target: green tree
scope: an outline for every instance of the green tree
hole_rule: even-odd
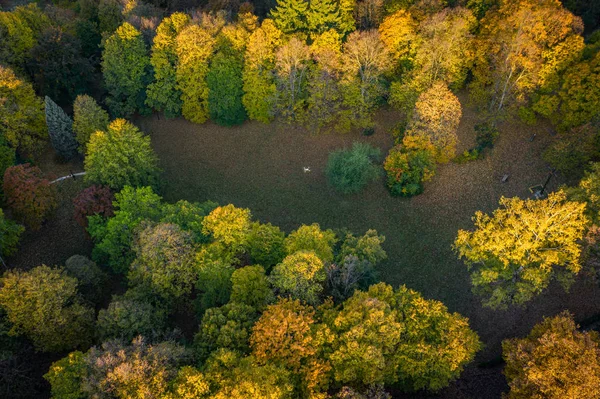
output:
[[[201,358],[206,359],[214,351],[221,348],[235,351],[241,353],[245,353],[249,352],[249,346],[248,342],[252,328],[258,317],[256,309],[245,304],[232,302],[221,307],[207,309],[203,316],[199,331],[195,337],[195,346]]]
[[[125,21],[105,42],[102,57],[102,70],[106,89],[108,93],[106,104],[113,115],[120,117],[129,117],[137,111],[145,112],[146,87],[149,82],[149,72],[150,62],[146,47],[141,32]]]
[[[180,369],[173,383],[172,391],[163,398],[168,399],[204,399],[209,397],[210,391],[210,382],[205,374],[190,366],[185,366]]]
[[[239,303],[250,306],[260,311],[267,305],[274,300],[274,296],[264,269],[262,266],[256,265],[254,266],[246,266],[234,271],[231,278],[232,284],[232,289],[230,298],[230,302],[235,303]]]
[[[87,144],[89,141],[93,133],[97,131],[106,131],[109,124],[109,116],[107,112],[99,106],[93,98],[87,95],[79,95],[75,100],[73,106],[73,111],[74,115],[73,122],[73,130],[75,134],[77,142],[79,143],[79,150],[82,154],[86,153]]]
[[[372,162],[378,159],[381,153],[379,149],[364,143],[354,142],[351,150],[347,149],[335,150],[329,154],[326,172],[329,181],[331,185],[341,192],[345,194],[357,193],[362,189],[370,182],[376,180],[380,175],[380,168]]]
[[[85,299],[87,299],[93,303],[95,303],[102,297],[103,287],[107,279],[107,276],[97,264],[85,256],[79,255],[74,255],[65,260],[65,269],[68,273],[70,275],[76,278],[78,283],[78,290]]]
[[[176,49],[178,58],[178,64],[176,73],[177,87],[181,92],[182,108],[182,114],[188,120],[195,123],[203,123],[209,118],[208,100],[209,90],[207,85],[206,78],[209,68],[209,60],[215,45],[215,39],[204,29],[198,25],[187,25],[177,36],[176,41],[177,45]]]
[[[53,269],[44,265],[26,272],[15,270],[6,271],[1,279],[0,298],[0,304],[6,312],[12,327],[9,333],[13,335],[24,335],[33,341],[36,349],[47,352],[57,352],[84,346],[90,342],[94,313],[93,309],[83,304],[77,294],[77,280],[66,275],[63,269],[57,268]]]
[[[0,256],[4,257],[9,256],[16,253],[18,244],[20,240],[21,234],[25,231],[24,227],[18,224],[11,220],[6,218],[2,209],[0,209]]]
[[[177,56],[177,46],[176,37],[189,22],[190,18],[187,14],[176,12],[164,18],[156,30],[156,35],[153,40],[152,50],[150,61],[154,71],[154,81],[147,87],[147,97],[146,102],[148,106],[157,110],[163,111],[167,118],[179,116],[181,112],[182,103],[181,98],[181,93],[178,89],[176,75],[178,57]]]
[[[201,203],[191,203],[185,200],[181,200],[173,204],[165,204],[163,207],[163,215],[160,220],[161,223],[169,223],[177,225],[187,232],[191,234],[195,243],[209,243],[209,237],[202,232],[203,227],[202,224],[203,219],[219,205],[214,202],[208,201]]]
[[[588,220],[584,214],[586,204],[568,201],[563,191],[550,194],[545,200],[523,200],[519,198],[501,198],[499,209],[495,210],[491,216],[478,211],[474,217],[475,231],[460,230],[453,246],[459,257],[464,259],[471,272],[471,278],[474,290],[479,293],[485,295],[484,305],[496,308],[503,308],[510,304],[522,304],[532,298],[546,288],[552,278],[558,278],[566,287],[580,270],[581,240],[588,224]]]
[[[271,10],[270,15],[276,27],[284,33],[288,34],[292,33],[305,31],[307,27],[307,12],[309,5],[306,0],[277,0],[277,4],[275,8]]]
[[[44,147],[48,136],[45,120],[43,101],[36,96],[31,84],[19,79],[11,69],[0,65],[0,97],[2,101],[0,109],[0,133],[13,147],[26,156],[38,155]]]
[[[35,46],[36,42],[35,32],[28,26],[27,22],[18,16],[16,12],[2,11],[0,15],[0,60],[3,64],[7,64],[18,69],[22,69],[25,63],[28,59],[30,50]]]
[[[140,335],[150,338],[153,338],[163,331],[166,325],[166,313],[148,302],[130,298],[126,293],[124,297],[114,296],[107,309],[101,309],[98,314],[96,329],[98,337],[104,342],[111,339],[119,339],[126,342],[129,342]]]
[[[570,187],[565,189],[568,199],[571,201],[586,203],[586,215],[594,224],[598,224],[600,217],[600,163],[595,162],[590,165],[589,169],[576,187]]]
[[[208,105],[210,117],[215,123],[226,126],[238,125],[244,122],[247,118],[246,111],[242,102],[243,92],[243,64],[239,56],[231,55],[224,52],[219,52],[212,59],[206,78],[209,92],[208,97]]]
[[[596,331],[580,332],[569,312],[563,312],[536,325],[527,337],[506,340],[502,342],[503,357],[506,362],[504,372],[511,390],[506,397],[510,399],[541,398],[555,399],[568,397],[586,399],[597,398],[600,394],[600,340]]]
[[[158,182],[158,159],[151,146],[150,137],[144,135],[131,123],[123,119],[116,119],[108,125],[108,130],[95,132],[91,137],[88,145],[84,165],[86,173],[85,178],[86,182],[105,185],[117,191],[127,185],[136,186],[156,186]]]
[[[257,29],[250,35],[244,60],[243,85],[244,94],[242,100],[248,114],[249,119],[256,120],[264,123],[268,123],[273,119],[274,105],[277,93],[274,78],[272,72],[275,65],[275,50],[281,43],[283,34],[275,25],[271,19],[265,19],[260,28]]]
[[[313,36],[321,34],[331,29],[335,29],[340,30],[341,18],[340,16],[339,5],[336,1],[330,0],[313,0],[309,2],[309,6],[306,15],[306,28],[311,34]],[[343,34],[344,32],[338,32]]]
[[[167,300],[176,299],[189,294],[194,286],[196,278],[196,269],[193,261],[195,250],[191,234],[182,230],[178,225],[162,223],[157,225],[145,227],[138,235],[133,248],[136,253],[136,260],[131,264],[128,278],[130,283],[141,285],[143,289]]]
[[[271,269],[276,264],[280,262],[285,256],[284,241],[285,235],[280,228],[269,223],[263,224],[256,222],[252,222],[247,238],[247,251],[254,263],[264,266],[267,271]]]
[[[199,303],[201,310],[222,306],[229,303],[232,286],[231,277],[235,269],[228,261],[221,259],[209,259],[209,257],[203,258],[204,253],[201,250],[197,260],[198,274],[196,289],[202,292]],[[219,254],[218,258],[222,258],[223,254]]]
[[[99,23],[99,29],[101,33],[110,35],[114,33],[119,27],[123,23],[124,17],[122,13],[122,7],[119,0],[100,0],[97,5],[97,12]]]
[[[295,299],[299,299],[309,304],[316,305],[320,302],[320,297],[323,291],[326,277],[325,267],[322,260],[312,251],[300,251],[288,256],[282,262],[275,266],[270,276],[271,282],[277,293],[284,296],[289,296]]]
[[[59,106],[47,96],[45,98],[45,107],[46,121],[51,142],[54,148],[63,158],[68,159],[74,157],[77,153],[77,148],[78,144],[73,133],[73,122],[60,106]]]
[[[469,328],[467,319],[457,313],[451,314],[441,302],[423,299],[420,294],[403,286],[395,290],[384,282],[370,287],[367,292],[355,291],[354,295],[344,302],[340,311],[331,310],[324,315],[326,323],[335,335],[333,350],[329,356],[333,369],[335,381],[363,385],[400,382],[406,390],[430,389],[438,390],[448,385],[450,381],[457,378],[465,365],[472,360],[481,346],[478,336]]]
[[[423,190],[423,183],[431,179],[435,173],[435,160],[434,151],[429,143],[422,145],[420,143],[415,147],[408,147],[404,145],[398,145],[390,149],[389,153],[384,162],[383,167],[387,174],[387,185],[390,191],[393,195],[412,196],[420,194]],[[417,141],[421,140],[417,137]]]
[[[366,261],[374,265],[375,265],[388,258],[387,255],[382,245],[385,241],[385,236],[378,234],[376,230],[370,229],[362,236],[357,237],[350,233],[346,234],[341,245],[337,258],[338,261],[342,261],[349,256],[354,256],[360,261]]]
[[[322,231],[318,223],[314,223],[311,225],[303,225],[286,237],[284,244],[287,255],[291,255],[299,251],[313,251],[323,262],[329,262],[333,260],[333,247],[336,242],[335,233],[331,230]]]
[[[136,188],[126,186],[123,190],[115,195],[114,210],[114,216],[107,220],[99,215],[89,217],[89,224],[88,231],[95,244],[92,254],[94,260],[101,264],[105,264],[117,273],[125,273],[135,257],[131,247],[134,240],[134,232],[142,221],[157,221],[162,217],[161,197],[154,193],[150,187]]]
[[[57,361],[53,362],[48,371],[43,377],[50,383],[52,398],[59,399],[85,399],[86,397],[81,387],[82,383],[87,376],[87,368],[84,359],[84,353],[78,351],[70,353],[65,357]]]

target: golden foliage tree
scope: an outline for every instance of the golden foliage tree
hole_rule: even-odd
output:
[[[471,95],[477,100],[487,104],[490,112],[496,116],[506,109],[524,103],[532,92],[551,83],[568,64],[578,57],[583,47],[583,39],[580,35],[584,29],[580,19],[563,8],[560,0],[502,0],[497,8],[490,10],[482,20],[479,37],[475,46],[477,50]]]
[[[419,96],[405,134],[405,138],[415,136],[429,141],[435,149],[435,157],[438,162],[447,162],[455,156],[455,151],[458,138],[457,133],[459,124],[462,114],[461,105],[458,99],[447,87],[445,83],[441,82],[437,82]]]
[[[486,296],[484,305],[495,308],[503,308],[510,304],[521,304],[529,300],[546,288],[552,278],[556,278],[567,286],[572,277],[580,271],[581,240],[588,224],[588,220],[584,213],[586,205],[582,203],[567,201],[565,192],[560,191],[551,194],[544,200],[523,200],[519,198],[501,198],[499,207],[491,216],[478,211],[474,217],[475,231],[460,230],[453,246],[461,259],[463,258],[471,271],[471,279],[475,291]]]
[[[600,339],[595,331],[581,332],[567,311],[537,324],[526,338],[518,339],[510,339],[503,342],[503,357],[506,362],[505,373],[510,389],[506,399],[529,399],[533,398],[556,399],[568,398],[589,399],[600,397]]]
[[[177,87],[181,92],[182,108],[182,114],[188,120],[195,123],[203,123],[209,118],[208,99],[209,92],[206,78],[209,68],[209,60],[215,45],[215,39],[204,29],[197,25],[188,25],[176,36],[178,63],[176,75]]]
[[[293,37],[286,43],[279,48],[276,53],[275,69],[277,80],[277,88],[278,96],[276,106],[276,113],[282,115],[286,120],[291,121],[295,120],[304,108],[306,97],[306,85],[307,75],[309,68],[310,55],[309,48],[306,44],[297,38]]]

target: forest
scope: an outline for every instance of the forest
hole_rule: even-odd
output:
[[[0,398],[185,399],[600,398],[600,2],[593,0],[0,0]]]

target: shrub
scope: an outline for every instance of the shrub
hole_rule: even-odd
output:
[[[379,168],[372,161],[378,159],[381,153],[379,149],[373,147],[368,144],[355,142],[350,150],[346,149],[337,150],[330,153],[327,165],[326,172],[329,181],[331,185],[341,192],[345,194],[357,193],[370,182],[376,180],[379,176]]]
[[[93,185],[81,191],[73,200],[74,208],[74,217],[78,224],[85,228],[88,226],[88,216],[99,215],[104,218],[108,218],[114,216],[113,206],[114,196],[110,188],[103,186]]]
[[[384,163],[384,168],[387,173],[387,185],[393,195],[408,196],[413,196],[419,194],[423,191],[423,183],[431,178],[435,172],[435,160],[432,152],[427,149],[412,149],[408,150],[402,146],[397,146],[391,149]]]
[[[7,271],[1,279],[0,298],[0,304],[6,312],[9,320],[12,324],[10,335],[24,335],[31,339],[38,350],[49,352],[55,352],[72,349],[89,343],[93,324],[94,310],[82,304],[77,295],[77,279],[67,276],[63,269],[54,269],[43,265],[26,272],[17,270]]]
[[[492,122],[488,122],[486,123],[482,123],[475,125],[474,129],[476,133],[476,142],[477,148],[480,152],[486,149],[492,149],[499,135],[499,132],[497,128]]]
[[[18,243],[21,235],[24,231],[24,227],[16,223],[9,219],[5,219],[4,212],[0,208],[0,255],[4,257],[12,255],[16,252]]]
[[[9,167],[5,172],[3,186],[7,205],[12,209],[15,216],[22,221],[33,230],[37,230],[41,227],[42,223],[57,206],[56,193],[48,180],[44,178],[41,171],[38,167],[26,164]]]
[[[78,290],[83,296],[93,302],[96,302],[101,296],[103,286],[107,278],[106,274],[93,261],[86,257],[81,255],[74,255],[66,260],[65,265],[67,272],[78,280]]]

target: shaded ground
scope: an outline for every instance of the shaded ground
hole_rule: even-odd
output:
[[[266,125],[252,122],[233,128],[224,128],[211,123],[195,125],[181,119],[167,121],[154,116],[136,120],[139,127],[151,136],[163,169],[163,193],[166,200],[172,202],[182,199],[201,201],[209,199],[251,209],[255,218],[278,225],[288,232],[303,224],[318,222],[324,228],[348,228],[359,234],[372,227],[387,237],[384,247],[390,258],[379,267],[382,280],[394,285],[404,284],[421,292],[425,297],[441,300],[452,311],[457,311],[470,318],[471,325],[480,335],[486,347],[477,357],[478,363],[493,361],[499,357],[501,340],[508,337],[523,336],[542,318],[569,308],[580,321],[600,312],[600,291],[594,282],[579,279],[569,294],[554,286],[522,309],[514,308],[507,311],[492,311],[481,307],[479,300],[471,294],[467,270],[452,252],[451,245],[459,228],[471,228],[471,217],[476,210],[493,211],[502,195],[529,197],[528,187],[544,182],[549,171],[539,157],[550,139],[546,125],[528,127],[518,123],[502,125],[500,139],[492,154],[483,160],[460,165],[452,163],[440,166],[434,179],[426,185],[425,193],[412,199],[393,198],[389,195],[382,180],[372,184],[359,194],[346,196],[337,193],[327,184],[324,172],[328,152],[359,140],[380,147],[384,155],[393,143],[388,131],[398,118],[394,111],[382,110],[378,116],[379,125],[375,136],[365,137],[357,134],[339,135],[312,135],[300,128],[277,123]],[[38,232],[26,234],[17,257],[8,260],[9,267],[30,268],[43,263],[50,265],[61,264],[72,254],[89,254],[91,246],[83,230],[73,220],[72,198],[82,187],[81,180],[60,183],[61,204],[55,217]],[[470,366],[459,381],[437,395],[394,395],[394,397],[497,398],[506,387],[499,364],[488,368]],[[58,164],[50,151],[39,163],[45,172],[58,176],[83,169],[80,163]],[[473,146],[475,114],[467,108],[460,127],[460,151]],[[555,177],[548,188],[555,189],[561,181]],[[502,175],[509,173],[508,183],[500,183]],[[303,166],[309,166],[312,171],[304,174]],[[529,140],[534,132],[537,136],[533,142]]]

